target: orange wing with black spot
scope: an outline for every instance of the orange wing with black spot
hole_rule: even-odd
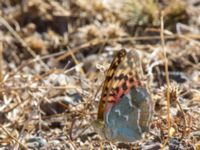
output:
[[[106,74],[106,77],[104,83],[98,110],[98,119],[103,121],[104,117],[104,112],[117,103],[123,95],[129,92],[131,88],[136,87],[140,84],[142,73],[138,54],[134,51],[125,52],[127,51],[123,49],[122,48],[115,56]]]
[[[104,113],[106,101],[107,94],[109,93],[109,87],[111,87],[112,83],[112,79],[114,75],[116,70],[119,65],[123,60],[124,58],[125,60],[126,53],[127,52],[123,49],[119,51],[115,56],[106,74],[106,76],[103,86],[103,88],[100,101],[98,109],[98,119],[103,120]]]

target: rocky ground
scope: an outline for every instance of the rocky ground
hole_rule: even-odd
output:
[[[1,83],[0,90],[0,149],[108,149],[148,149],[155,150],[163,148],[172,150],[187,149],[200,149],[200,24],[200,0],[162,0],[158,2],[151,0],[142,1],[136,0],[115,1],[111,0],[103,1],[76,0],[72,1],[68,0],[7,0],[0,2],[0,76]],[[100,97],[102,84],[105,77],[105,72],[108,68],[115,52],[123,48],[135,50],[140,54],[142,67],[154,104],[154,113],[149,132],[145,134],[142,140],[131,143],[110,142],[100,137],[91,126],[91,122],[95,120],[97,116],[98,102]],[[164,18],[164,30],[161,30],[161,10]],[[166,96],[167,91],[170,96],[170,106],[168,107]],[[162,45],[160,34],[164,34],[165,43]],[[170,83],[167,87],[166,80],[168,75]],[[170,113],[170,121],[167,116],[169,107]],[[164,69],[168,65],[168,72]],[[168,61],[165,66],[165,57]],[[169,129],[169,120],[172,124]]]

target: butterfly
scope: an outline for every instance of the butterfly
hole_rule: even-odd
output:
[[[95,120],[92,124],[97,132],[103,137],[108,140],[111,141],[132,142],[141,139],[143,133],[149,131],[149,125],[151,121],[153,113],[153,103],[149,93],[142,81],[142,71],[139,57],[137,52],[132,50],[128,51],[122,49],[116,54],[109,68],[106,73],[105,81],[104,81],[100,100],[98,110],[97,120]]]

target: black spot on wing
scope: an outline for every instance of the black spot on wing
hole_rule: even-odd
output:
[[[108,81],[112,79],[112,76],[108,75],[107,74],[106,79]]]
[[[124,83],[123,83],[122,87],[124,91],[128,89],[126,82]]]
[[[134,74],[131,72],[127,73],[131,76]]]
[[[124,79],[125,81],[128,80],[128,76],[126,75],[124,75]]]
[[[119,80],[121,80],[125,77],[124,74],[120,74],[118,77]]]
[[[129,80],[130,83],[133,83],[134,81],[133,77],[132,79],[131,77]]]
[[[119,87],[117,87],[114,89],[118,94],[119,90]]]

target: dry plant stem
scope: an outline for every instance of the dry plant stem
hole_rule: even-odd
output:
[[[103,43],[101,42],[105,42],[103,40],[96,39],[89,41],[89,42],[75,48],[74,48],[71,50],[73,54],[77,53],[78,52],[82,49],[94,46]],[[57,62],[64,59],[65,58],[71,55],[70,52],[66,51],[67,52],[63,54],[63,55],[56,58],[55,61],[57,61]]]
[[[3,55],[2,57],[3,49],[3,44],[4,43],[0,42],[0,83],[4,82],[3,81]],[[3,96],[2,92],[0,92],[0,98],[4,97]]]
[[[143,41],[150,40],[159,40],[160,38],[160,36],[142,36],[138,37],[127,37],[112,39],[107,42],[119,42],[134,41],[141,41],[145,40]],[[186,35],[182,34],[183,35],[176,34],[172,34],[174,35],[166,35],[165,38],[166,39],[170,40],[179,39],[191,40],[192,39],[196,40],[200,40],[200,35],[196,34],[184,34]]]
[[[198,40],[199,39],[195,40],[190,38],[192,37],[185,35],[179,35],[179,37],[183,39],[191,42],[191,41],[198,46],[200,46],[200,42],[196,40]]]
[[[70,126],[69,134],[70,140],[74,140],[72,133],[73,131],[72,132],[73,128],[74,125],[76,121],[75,118],[73,121],[72,119],[71,128]]]
[[[27,131],[26,133],[26,127],[27,127],[29,122],[31,121],[33,114],[34,113],[32,113],[28,115],[28,119],[23,122],[23,125],[18,137],[19,141],[23,141],[21,140],[26,137],[27,133],[26,135]],[[30,128],[28,132],[30,133]]]
[[[90,47],[92,47],[96,45],[102,44],[105,45],[107,43],[119,42],[134,41],[152,40],[159,40],[160,38],[160,36],[143,36],[139,37],[127,37],[123,38],[107,39],[102,40],[98,39],[95,39],[76,47],[71,49],[72,53],[75,54],[81,51],[82,50],[86,49]],[[187,39],[184,37],[187,37],[193,39],[200,40],[200,36],[198,35],[190,34],[184,35],[186,36],[182,35],[175,34],[171,35],[165,36],[165,39],[180,39],[178,38]],[[68,58],[71,54],[67,51],[63,53],[60,53],[61,56],[58,56],[55,60],[55,62],[57,62],[66,58],[67,56]]]
[[[77,139],[79,136],[80,138],[80,134],[81,136],[85,131],[86,130],[91,126],[90,124],[84,127],[85,128],[81,130],[77,135],[73,137],[72,133],[73,135],[73,132],[74,126],[76,122],[78,119],[83,120],[84,120],[84,117],[88,114],[86,114],[83,112],[84,110],[80,112],[78,112],[81,116],[81,118],[77,118],[75,117],[73,121],[72,119],[72,121],[69,133],[70,140],[74,140],[73,141]],[[84,121],[82,121],[79,126],[82,126],[83,122]]]
[[[181,111],[183,116],[184,124],[185,128],[184,126],[184,131],[181,137],[182,140],[187,131],[187,122],[184,111],[183,110],[180,103],[179,102],[178,98],[177,101],[176,101],[180,110]]]
[[[165,71],[166,77],[166,81],[167,87],[166,91],[167,107],[167,113],[168,129],[168,137],[165,142],[164,145],[165,146],[169,139],[170,135],[171,122],[170,111],[170,94],[169,89],[170,83],[169,79],[168,66],[168,62],[166,54],[165,44],[164,39],[164,25],[163,16],[164,18],[163,14],[165,13],[161,12],[161,35],[160,33],[161,39],[161,43],[162,49],[164,53]]]
[[[72,142],[74,141],[69,140],[70,148],[70,149],[75,150],[77,149],[76,145]]]
[[[10,137],[15,141],[22,147],[23,147],[23,148],[28,150],[28,148],[19,141],[18,140],[18,139],[13,136],[9,133],[10,132],[6,130],[8,129],[4,128],[0,123],[0,129],[1,127],[3,131]]]
[[[79,133],[79,134],[77,134],[74,138],[72,135],[72,131],[73,127],[71,127],[70,132],[70,136],[71,140],[75,140],[79,137],[81,136],[79,135],[82,135],[87,129],[91,127],[90,123],[89,126],[88,124],[85,128],[84,126],[84,130],[83,128]]]
[[[29,60],[24,63],[20,64],[20,66],[19,66],[9,74],[10,77],[14,75],[18,72],[24,67],[32,64],[38,62],[36,61],[40,61],[35,59],[31,59]],[[41,60],[43,60],[51,58],[62,55],[66,52],[63,51],[62,52],[58,52],[56,53],[50,54],[40,57]],[[51,70],[47,70],[51,72],[53,71]]]
[[[101,140],[100,143],[100,150],[103,150],[103,146]]]
[[[0,42],[0,82],[2,82],[3,78],[3,73],[2,75],[3,69],[3,59],[2,55],[3,51],[3,44],[4,43]]]
[[[17,33],[9,24],[4,18],[0,16],[0,23],[2,23],[12,34],[22,45],[22,46],[26,48],[26,49],[35,59],[39,59],[40,62],[43,67],[48,70],[49,69],[47,65],[39,58],[37,58],[38,56],[36,54],[26,43]]]
[[[76,58],[74,54],[69,47],[68,50],[70,54],[76,65],[80,64]],[[85,75],[84,71],[81,66],[80,71],[83,75]]]
[[[4,87],[4,89],[0,89],[0,92],[4,92],[8,90],[18,90],[27,89],[33,90],[37,89],[35,90],[40,89],[49,89],[49,87],[43,86],[33,87],[27,86],[23,86],[25,87]],[[52,89],[60,90],[65,89],[63,90],[68,89],[76,89],[81,90],[77,88],[78,87],[73,85],[71,86],[51,86],[51,90]]]
[[[78,118],[74,117],[74,119],[72,121],[69,133],[70,140],[75,140],[79,137],[80,137],[81,134],[89,127],[91,126],[89,125],[81,131],[74,137],[73,136],[73,129],[75,124],[78,119],[82,120],[82,122],[78,125],[81,126],[82,126],[83,122],[83,116],[80,117],[82,118]],[[83,113],[84,112],[81,113],[80,111],[81,116]]]

